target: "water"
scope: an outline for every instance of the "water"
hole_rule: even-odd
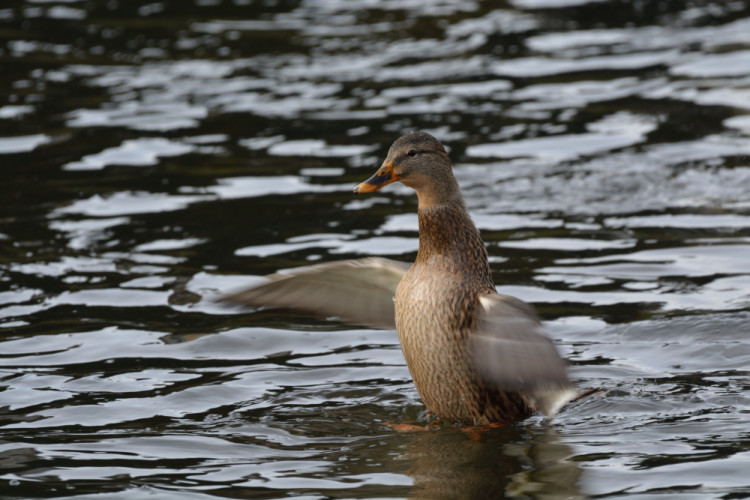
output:
[[[750,496],[750,339],[750,6],[749,2],[572,0],[448,1],[235,1],[153,2],[10,0],[0,5],[0,388],[0,481],[6,498],[478,498],[504,497],[548,498],[742,498]],[[350,188],[373,173],[393,140],[411,128],[429,130],[448,146],[467,203],[486,240],[498,288],[536,305],[579,387],[603,388],[603,395],[569,405],[550,424],[538,416],[479,434],[451,428],[430,432],[395,432],[386,422],[424,422],[425,413],[402,358],[395,333],[268,311],[244,312],[215,303],[216,298],[273,271],[311,263],[375,255],[409,261],[417,249],[416,198],[396,184],[370,196],[352,196]]]

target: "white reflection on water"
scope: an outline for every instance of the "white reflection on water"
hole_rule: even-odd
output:
[[[744,110],[750,110],[750,90],[746,89],[744,83],[735,81],[718,79],[701,82],[700,86],[696,82],[688,81],[676,81],[645,91],[642,96],[652,99],[664,99],[668,94],[671,98],[703,105],[717,105]],[[739,83],[739,88],[733,88]]]
[[[206,239],[192,238],[188,238],[186,239],[165,239],[153,241],[141,244],[135,247],[134,250],[138,252],[146,252],[171,250],[189,248],[206,242]]]
[[[53,211],[52,216],[57,217],[73,214],[77,214],[98,217],[110,217],[124,215],[165,212],[183,209],[192,203],[209,199],[209,196],[189,195],[171,195],[164,193],[153,193],[138,191],[136,192],[119,192],[103,196],[96,194],[89,198],[76,201],[67,206],[61,207]]]
[[[558,162],[575,159],[582,156],[589,156],[618,149],[642,142],[647,134],[657,127],[651,118],[634,116],[624,113],[620,113],[602,119],[601,121],[588,124],[589,133],[559,135],[493,144],[481,144],[470,146],[466,151],[467,155],[479,158],[489,157],[500,158],[508,158],[533,156],[547,161]]]
[[[297,239],[288,240],[283,243],[262,245],[240,248],[234,253],[239,256],[249,256],[264,257],[297,251],[302,249],[315,248],[322,249],[335,248],[342,244],[344,240],[353,239],[354,235],[314,235],[313,240],[307,239],[301,241]]]
[[[12,154],[32,151],[39,146],[50,142],[52,138],[50,136],[43,134],[33,134],[35,135],[8,137],[0,137],[0,154]]]
[[[180,189],[182,193],[209,193],[223,200],[264,196],[275,195],[288,195],[297,193],[326,192],[344,190],[351,191],[351,185],[321,185],[308,182],[303,177],[293,176],[280,176],[276,177],[242,177],[220,178],[217,185],[204,188],[194,188],[184,187]]]
[[[99,153],[85,156],[79,161],[67,163],[62,168],[66,170],[100,170],[109,165],[120,165],[140,167],[145,166],[152,166],[158,164],[161,157],[180,156],[195,150],[193,146],[176,141],[172,141],[162,138],[142,138],[123,142],[120,146],[103,150]]]
[[[62,220],[58,219],[52,220],[49,224],[50,229],[67,233],[68,243],[68,247],[72,249],[82,249],[89,248],[100,241],[105,241],[111,238],[111,233],[106,230],[119,226],[126,225],[132,220],[127,217],[111,217],[113,218],[70,220]]]
[[[582,269],[578,264],[594,264],[595,268],[590,270],[591,273],[625,278],[640,277],[679,276],[690,277],[743,273],[750,273],[750,261],[742,258],[750,249],[748,245],[730,245],[688,246],[637,251],[624,254],[616,254],[598,257],[558,259],[557,264],[570,265],[567,269],[578,272]],[[635,273],[627,271],[623,274],[616,273],[616,269],[620,266],[630,266],[625,263],[633,263],[650,264],[641,269],[648,269],[645,274]],[[600,264],[610,262],[614,264],[605,264],[607,270],[601,269]],[[564,268],[545,268],[557,272]]]
[[[723,122],[724,126],[742,131],[746,135],[750,135],[750,115],[745,115],[743,116],[738,116],[729,118]]]
[[[703,214],[665,214],[661,215],[620,217],[611,217],[604,220],[605,225],[611,227],[652,228],[700,228],[718,230],[732,230],[750,227],[750,217],[737,214],[717,214],[713,215]]]
[[[69,114],[68,126],[81,128],[94,126],[117,127],[128,127],[135,130],[165,132],[178,129],[199,127],[201,119],[207,116],[206,107],[193,105],[183,102],[166,101],[162,102],[147,100],[143,102],[133,101],[126,101],[113,108],[91,110],[87,109],[77,110]]]
[[[280,156],[306,156],[329,157],[346,157],[362,155],[373,150],[375,146],[367,145],[328,145],[325,141],[317,139],[309,139],[307,140],[299,140],[279,142],[272,144],[267,150],[268,154]]]
[[[511,0],[511,4],[517,7],[527,9],[550,9],[584,5],[592,3],[598,3],[607,0]]]
[[[518,108],[530,110],[547,110],[579,108],[589,103],[604,101],[638,95],[649,89],[662,86],[666,83],[666,79],[641,79],[628,77],[609,80],[588,81],[589,80],[560,83],[544,83],[527,86],[513,91],[513,98],[521,102]]]
[[[631,70],[642,69],[663,64],[674,61],[680,58],[679,52],[671,50],[646,52],[586,57],[578,59],[564,59],[537,57],[531,57],[497,62],[492,65],[493,74],[506,77],[539,77],[571,72],[605,70]]]
[[[497,244],[501,247],[531,249],[540,249],[538,250],[553,249],[556,251],[562,251],[579,252],[585,250],[621,249],[635,247],[636,240],[602,240],[571,238],[529,238],[524,240],[514,241],[502,241]]]
[[[727,53],[706,55],[702,54],[693,61],[687,62],[673,66],[670,70],[673,74],[681,76],[688,76],[700,78],[710,78],[724,76],[745,76],[750,74],[750,51],[739,51]]]
[[[19,118],[25,115],[29,114],[33,112],[35,108],[30,105],[6,105],[4,106],[0,106],[0,119],[6,119]]]
[[[253,246],[239,249],[235,253],[240,256],[249,256],[264,257],[297,251],[305,249],[325,249],[331,254],[388,255],[401,255],[414,252],[418,249],[418,238],[409,238],[390,236],[354,240],[352,235],[335,235],[335,237],[323,237],[327,235],[314,235],[315,237],[307,241],[297,241],[289,240],[284,243]]]

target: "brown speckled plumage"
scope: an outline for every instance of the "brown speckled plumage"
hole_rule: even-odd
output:
[[[419,251],[415,262],[408,270],[404,264],[379,258],[321,264],[290,273],[272,275],[269,282],[230,296],[228,300],[254,306],[273,306],[297,309],[328,316],[335,315],[357,323],[384,326],[395,324],[407,364],[417,389],[429,411],[439,417],[462,423],[479,424],[525,417],[538,408],[551,416],[575,394],[567,378],[565,367],[553,344],[539,329],[539,321],[532,307],[517,299],[496,292],[491,275],[485,246],[465,207],[448,155],[438,140],[423,132],[414,132],[401,137],[392,145],[382,166],[371,178],[355,187],[355,193],[371,192],[397,181],[415,189],[419,199]]]
[[[526,398],[515,392],[508,393],[483,381],[476,368],[469,339],[475,326],[477,309],[480,295],[496,293],[490,272],[486,250],[478,231],[467,213],[461,198],[457,198],[447,205],[434,208],[419,209],[420,245],[416,261],[399,285],[395,300],[396,324],[404,355],[418,391],[427,407],[439,417],[478,424],[510,418],[521,418],[534,411]]]

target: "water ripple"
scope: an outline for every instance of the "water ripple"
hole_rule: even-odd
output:
[[[750,164],[750,12],[745,2],[611,2],[596,0],[513,0],[500,6],[473,0],[309,0],[301,2],[48,2],[27,0],[1,7],[0,150],[3,163],[0,216],[0,460],[2,493],[19,498],[215,498],[220,497],[407,498],[561,497],[743,497],[747,488],[750,343],[746,340],[750,282]],[[409,188],[394,185],[370,197],[353,196],[350,187],[373,174],[398,134],[425,129],[445,143],[474,221],[483,233],[498,289],[535,304],[579,387],[602,389],[599,395],[570,404],[549,424],[538,416],[481,434],[446,428],[433,432],[396,433],[386,422],[424,423],[426,417],[393,331],[354,329],[331,318],[322,321],[280,311],[236,309],[216,301],[224,293],[247,286],[269,273],[313,263],[380,254],[409,262],[418,248],[416,201]]]

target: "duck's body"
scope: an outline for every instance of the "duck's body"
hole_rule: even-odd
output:
[[[485,246],[459,197],[447,205],[419,210],[420,242],[419,251],[415,262],[398,286],[395,298],[395,315],[397,329],[403,352],[415,384],[425,404],[433,412],[443,418],[484,423],[506,418],[520,418],[532,412],[531,405],[517,393],[505,393],[483,381],[478,372],[470,339],[476,327],[480,296],[496,293],[490,272]]]
[[[538,331],[539,321],[530,305],[512,297],[497,294],[491,275],[485,246],[466,209],[447,154],[441,144],[429,134],[418,132],[402,136],[391,148],[383,165],[373,177],[355,187],[355,192],[375,191],[396,180],[416,189],[419,199],[419,251],[414,263],[407,271],[401,263],[376,258],[314,266],[297,273],[273,276],[271,282],[229,297],[233,301],[251,305],[290,307],[328,315],[335,314],[357,322],[381,325],[395,324],[410,373],[427,408],[438,417],[466,423],[480,424],[525,417],[538,408],[552,414],[574,394],[568,381],[564,366],[551,342]]]

